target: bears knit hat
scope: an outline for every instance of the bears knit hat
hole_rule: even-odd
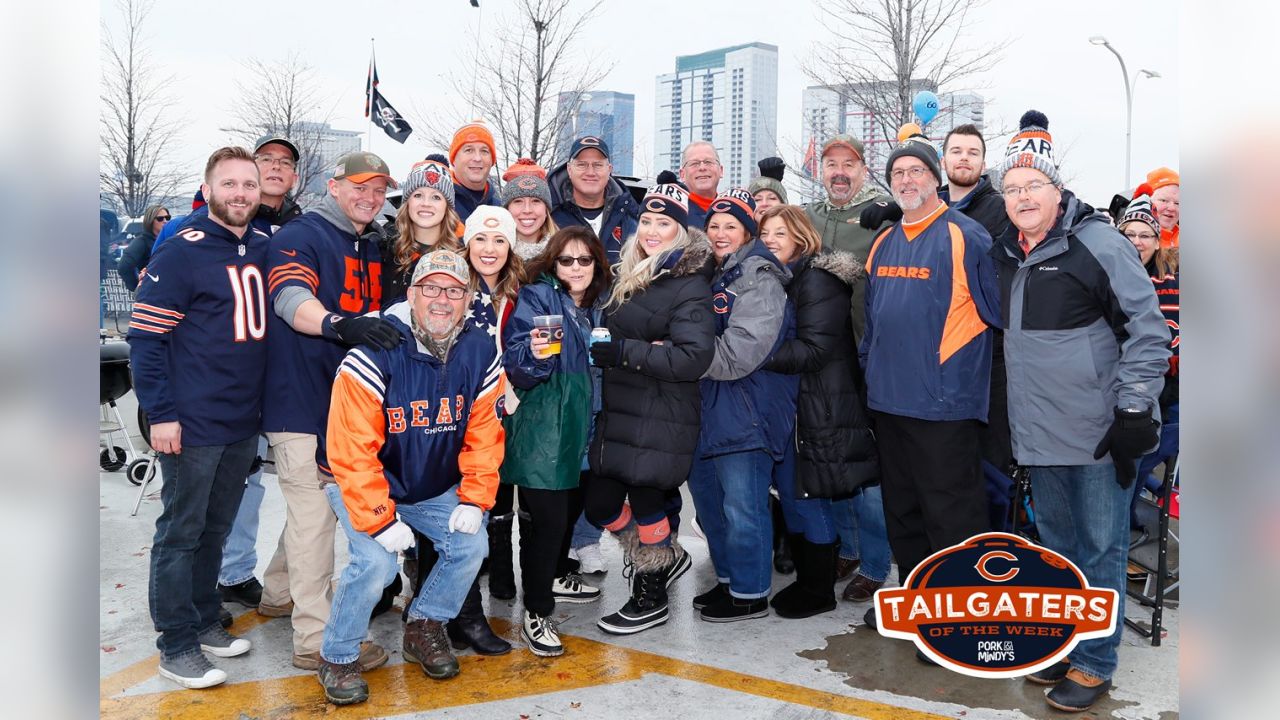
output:
[[[678,184],[672,183],[663,183],[650,188],[641,202],[641,212],[647,212],[665,215],[671,218],[682,227],[687,227],[688,221],[688,195],[686,190]]]
[[[503,173],[502,179],[505,183],[502,192],[501,200],[503,207],[507,207],[516,199],[522,197],[531,197],[539,199],[550,212],[552,203],[549,187],[546,181],[546,170],[528,158],[521,158]]]
[[[1158,238],[1161,231],[1149,197],[1138,197],[1127,206],[1117,226],[1119,228],[1130,222],[1141,222],[1151,228]]]
[[[1020,129],[1009,142],[1004,159],[997,163],[990,171],[990,179],[996,190],[1003,189],[1003,176],[1011,169],[1018,167],[1033,168],[1040,171],[1056,186],[1060,188],[1063,184],[1053,157],[1051,136],[1047,129],[1048,121],[1045,115],[1035,110],[1028,110],[1021,118],[1019,124]]]
[[[1162,167],[1148,173],[1146,177],[1146,184],[1151,187],[1152,192],[1162,187],[1170,185],[1180,185],[1180,177],[1177,172],[1167,167]]]
[[[706,218],[707,225],[715,214],[724,213],[730,214],[740,221],[746,229],[750,238],[754,238],[757,234],[758,228],[754,217],[755,203],[750,193],[741,188],[732,188],[718,195],[708,208]]]
[[[780,157],[763,158],[757,163],[761,174],[751,182],[747,191],[753,196],[761,190],[768,190],[774,192],[779,198],[783,204],[788,204],[789,200],[782,182],[785,170],[785,163]]]
[[[938,153],[936,149],[926,136],[917,131],[906,136],[904,140],[892,151],[885,165],[885,181],[891,185],[892,181],[891,175],[897,160],[906,157],[913,157],[919,159],[933,175],[936,184],[941,185],[941,175],[938,159]],[[904,127],[900,132],[900,137],[908,128]]]
[[[434,161],[423,161],[414,165],[402,186],[402,197],[407,198],[417,190],[425,187],[437,190],[444,196],[449,206],[455,208],[455,193],[454,184],[447,168],[441,164]]]
[[[864,152],[864,144],[853,136],[846,133],[842,133],[834,136],[824,143],[819,157],[825,157],[829,150],[837,146],[847,147],[855,153],[859,160],[864,160],[865,156]]]
[[[442,274],[453,278],[464,285],[468,284],[470,274],[466,260],[459,254],[446,249],[440,249],[428,253],[419,259],[415,266],[411,279],[410,285],[415,285],[422,279],[433,274]]]
[[[394,189],[399,186],[389,173],[389,169],[385,162],[377,155],[369,152],[355,151],[342,156],[337,162],[334,170],[333,179],[347,179],[356,184],[363,184],[379,177],[386,178],[389,186]]]
[[[499,232],[511,243],[516,239],[516,223],[510,212],[506,208],[485,205],[481,205],[475,209],[466,221],[463,235],[464,243],[469,241],[477,234],[483,232]]]
[[[476,142],[484,143],[490,151],[492,158],[496,160],[497,156],[495,142],[492,134],[482,120],[477,120],[462,127],[455,132],[450,144],[448,160],[451,165],[456,162],[456,156],[464,144]]]

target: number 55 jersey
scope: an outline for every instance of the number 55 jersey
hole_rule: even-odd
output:
[[[297,332],[278,315],[282,311],[291,317],[301,303],[314,296],[328,312],[352,318],[381,308],[381,260],[377,242],[382,235],[374,222],[359,236],[331,196],[325,195],[320,207],[291,221],[272,236],[268,256],[268,292],[273,307],[267,312],[269,333],[267,381],[262,429],[267,432],[291,432],[324,436],[333,379],[347,348],[336,341]]]
[[[267,352],[266,265],[269,239],[265,233],[249,227],[242,239],[207,216],[195,218],[174,237],[159,248],[141,275],[128,332],[135,391],[150,423],[180,421],[183,446],[226,445],[259,433]]]

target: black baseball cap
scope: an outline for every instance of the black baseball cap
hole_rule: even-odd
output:
[[[282,135],[274,134],[269,134],[261,137],[256,141],[254,149],[255,154],[261,150],[265,145],[274,143],[282,145],[289,149],[295,162],[300,161],[300,154],[296,146],[289,140]]]
[[[569,159],[575,159],[584,149],[595,149],[602,153],[606,159],[610,159],[610,152],[607,143],[602,139],[596,136],[589,135],[575,140],[570,148]]]

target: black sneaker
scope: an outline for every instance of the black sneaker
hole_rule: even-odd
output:
[[[730,597],[729,589],[729,585],[725,583],[717,583],[713,588],[694,597],[692,603],[694,609],[701,610],[707,607]]]
[[[159,667],[159,674],[175,682],[183,687],[197,689],[212,687],[226,681],[227,677],[224,671],[215,667],[200,650],[192,650],[172,658],[162,658]]]
[[[768,598],[741,599],[730,596],[727,600],[723,599],[702,609],[700,615],[702,620],[710,622],[731,622],[763,617],[769,614]]]
[[[233,636],[218,624],[211,626],[198,634],[198,639],[201,649],[219,657],[235,657],[247,653],[252,648],[249,640]]]
[[[633,634],[664,623],[668,620],[669,614],[665,582],[668,575],[667,570],[655,570],[648,572],[640,572],[635,574],[632,580],[632,596],[620,610],[598,620],[597,625],[605,632],[617,635]]]
[[[356,663],[336,664],[322,659],[317,674],[327,700],[336,705],[347,705],[363,702],[368,699],[369,693],[368,684],[361,676]]]
[[[584,584],[581,575],[575,572],[571,572],[560,578],[554,580],[552,586],[552,593],[556,602],[563,602],[580,604],[594,602],[600,598],[601,592],[598,588]]]
[[[524,614],[521,633],[524,640],[532,653],[542,657],[552,657],[564,654],[564,649],[559,637],[557,625],[551,618],[534,615],[526,610]]]
[[[256,578],[252,577],[244,582],[228,586],[219,584],[218,586],[223,602],[235,602],[250,608],[256,608],[260,605],[263,588]]]
[[[674,582],[691,568],[691,560],[688,553],[678,545],[673,543],[677,557],[675,563],[666,570],[665,577],[665,585],[668,589]]]

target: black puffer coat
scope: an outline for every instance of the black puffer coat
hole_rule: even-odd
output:
[[[701,233],[693,230],[694,242],[677,258],[670,259],[665,270],[643,290],[632,295],[623,306],[606,311],[606,323],[612,338],[624,340],[620,365],[603,370],[602,407],[588,456],[594,474],[634,486],[673,489],[685,481],[689,472],[701,425],[701,398],[698,381],[714,358],[715,330],[709,283],[715,267],[709,244]]]
[[[827,498],[847,496],[879,478],[878,456],[867,413],[849,315],[851,291],[855,282],[865,282],[863,266],[850,253],[835,252],[801,258],[792,267],[793,279],[786,290],[796,309],[797,337],[784,343],[765,366],[769,370],[801,376],[797,408],[797,446],[796,485],[798,498]]]

